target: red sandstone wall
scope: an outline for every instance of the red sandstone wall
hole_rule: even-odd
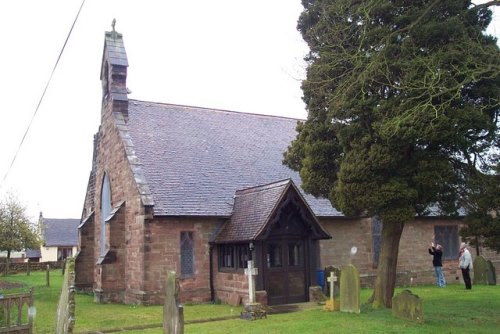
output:
[[[123,299],[124,290],[131,290],[136,291],[137,295],[141,295],[143,283],[143,253],[139,247],[143,247],[143,219],[144,211],[135,181],[117,125],[123,118],[119,111],[127,108],[127,104],[123,102],[115,102],[114,106],[115,116],[111,112],[111,105],[106,105],[103,110],[102,121],[98,136],[99,139],[96,146],[97,153],[95,171],[95,207],[93,208],[95,217],[94,240],[94,264],[98,261],[100,253],[99,241],[101,233],[101,214],[100,209],[102,181],[106,172],[110,180],[112,207],[117,206],[120,202],[125,201],[124,211],[119,213],[119,217],[108,223],[110,232],[108,242],[112,251],[117,255],[113,263],[94,266],[94,288],[104,289],[114,296],[112,299]]]
[[[213,253],[213,265],[214,277],[215,299],[217,299],[224,303],[235,304],[239,302],[241,297],[241,302],[245,303],[248,299],[248,280],[243,270],[222,272],[219,272],[218,265],[218,255],[217,257],[216,246]]]
[[[343,219],[335,220],[331,219],[320,221],[332,236],[332,240],[324,240],[320,242],[321,254],[321,264],[323,268],[330,265],[341,267],[347,265],[350,260],[349,252],[352,246],[357,246],[358,252],[351,262],[360,270],[363,285],[369,286],[373,284],[376,271],[373,267],[372,252],[371,219]],[[434,225],[456,225],[460,227],[462,223],[460,220],[423,218],[406,224],[400,241],[398,263],[398,285],[423,284],[433,284],[435,279],[432,263],[432,256],[427,252],[434,233]],[[455,277],[462,277],[458,270],[458,249],[457,251],[457,259],[443,261],[444,272],[448,283],[461,283]],[[497,269],[497,276],[500,271],[500,256],[494,252],[482,248],[482,255],[491,260]],[[476,255],[475,249],[471,248],[473,259]]]
[[[223,223],[220,219],[212,218],[180,218],[157,218],[146,223],[145,232],[144,259],[144,279],[145,303],[152,304],[162,303],[164,298],[164,288],[167,270],[174,270],[180,277],[180,302],[206,302],[211,300],[210,281],[210,249],[209,242],[217,226]],[[180,235],[181,231],[192,231],[194,239],[194,277],[182,277],[180,265]]]
[[[94,274],[95,260],[93,243],[94,245],[94,220],[92,215],[88,220],[79,230],[79,249],[78,254],[75,260],[75,285],[78,289],[87,290],[92,289],[94,280]]]
[[[332,219],[330,220],[321,220],[322,225],[326,228],[332,237],[332,239],[320,241],[321,264],[321,268],[332,265],[337,267],[341,267],[350,263],[350,251],[353,246],[357,246],[358,252],[351,262],[359,269],[360,273],[373,272],[373,267],[371,257],[372,251],[371,241],[372,243],[370,219]]]

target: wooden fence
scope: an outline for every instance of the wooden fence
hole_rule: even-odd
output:
[[[23,273],[33,271],[45,270],[48,263],[51,269],[62,269],[64,265],[65,261],[59,261],[57,262],[36,262],[14,263],[9,263],[9,274]],[[5,274],[6,264],[0,259],[0,274]]]
[[[33,321],[32,316],[30,313],[33,309],[33,292],[31,289],[30,292],[10,295],[0,296],[0,333],[19,334],[32,334]]]

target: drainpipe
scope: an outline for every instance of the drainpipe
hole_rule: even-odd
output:
[[[214,244],[211,243],[209,247],[209,281],[210,289],[211,301],[214,302],[215,300],[215,295],[213,281],[213,257],[212,259]]]

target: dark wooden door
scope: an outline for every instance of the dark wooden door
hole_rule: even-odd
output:
[[[264,245],[265,283],[267,292],[269,305],[303,302],[307,301],[306,262],[307,257],[305,243],[303,239],[295,238],[293,239],[273,239],[267,240]]]

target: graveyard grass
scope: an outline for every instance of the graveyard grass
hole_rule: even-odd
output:
[[[497,333],[500,325],[500,286],[474,285],[472,290],[465,290],[462,284],[453,284],[443,288],[428,286],[411,287],[411,291],[423,299],[425,323],[421,324],[394,318],[389,310],[373,310],[366,305],[362,305],[360,314],[323,311],[321,305],[313,309],[290,313],[268,315],[267,319],[253,321],[234,319],[196,323],[196,320],[237,317],[242,308],[216,304],[184,305],[185,324],[185,333],[332,333],[453,333],[457,332],[478,333]],[[78,294],[76,298],[76,314],[75,333],[86,333],[98,331],[112,332],[112,329],[137,328],[119,332],[126,334],[162,334],[161,322],[162,314],[162,306],[142,306],[107,304],[94,304],[92,295]],[[0,281],[20,282],[24,284],[23,288],[8,290],[2,290],[2,294],[27,291],[30,287],[34,287],[35,304],[37,311],[34,334],[54,333],[57,304],[62,280],[61,270],[54,270],[50,276],[50,287],[46,287],[45,272],[31,272],[30,276],[23,274],[0,277]],[[371,293],[371,289],[361,289],[361,303],[366,302]],[[400,292],[405,288],[397,288],[396,293]]]

